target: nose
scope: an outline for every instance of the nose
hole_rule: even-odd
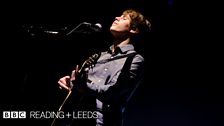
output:
[[[115,20],[120,20],[121,18],[121,16],[117,17],[119,16],[115,17]]]

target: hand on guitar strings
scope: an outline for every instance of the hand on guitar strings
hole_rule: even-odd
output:
[[[71,84],[71,80],[72,81],[76,80],[76,76],[78,72],[78,67],[80,66],[77,65],[75,70],[72,71],[71,76],[68,76],[68,75],[61,78],[60,78],[58,82],[60,90],[61,89],[65,89],[69,91],[70,90],[71,90],[73,85]]]
[[[79,65],[76,65],[76,69],[72,71],[71,76],[65,76],[59,79],[58,84],[59,84],[59,88],[61,89],[65,89],[69,91],[70,90],[74,87],[72,86],[76,84],[83,83],[86,79],[86,74],[82,72],[80,72],[79,67]]]

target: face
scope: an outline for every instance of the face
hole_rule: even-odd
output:
[[[129,15],[122,15],[120,16],[115,18],[115,20],[112,24],[110,28],[110,30],[113,34],[120,33],[129,33],[131,29],[130,28],[131,19]]]

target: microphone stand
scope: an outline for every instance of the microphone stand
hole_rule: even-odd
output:
[[[83,22],[78,25],[76,27],[66,34],[67,36],[71,34],[73,32],[77,30],[80,26],[84,24],[89,25],[90,25],[90,24],[86,22]]]

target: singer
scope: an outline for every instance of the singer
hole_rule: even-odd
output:
[[[129,100],[143,79],[144,73],[144,57],[134,48],[138,43],[141,39],[136,37],[142,37],[142,33],[147,36],[150,31],[151,24],[142,13],[136,10],[132,9],[128,9],[123,11],[121,15],[116,17],[114,21],[110,27],[110,31],[113,37],[113,44],[109,46],[107,50],[103,52],[98,53],[94,55],[84,62],[84,64],[80,66],[76,64],[76,68],[72,71],[70,76],[65,76],[59,79],[58,82],[60,88],[69,92],[71,91],[77,95],[73,97],[81,97],[78,103],[73,103],[78,105],[73,108],[72,107],[72,111],[91,111],[97,113],[97,118],[89,119],[73,119],[62,122],[57,125],[68,126],[123,126],[123,114]]]

